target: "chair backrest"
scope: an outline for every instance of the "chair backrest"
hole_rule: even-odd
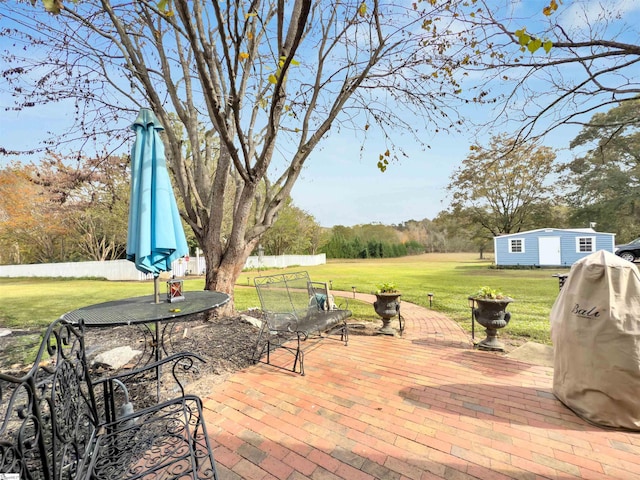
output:
[[[310,295],[308,286],[310,282],[308,272],[298,272],[257,277],[254,280],[263,311],[269,314],[293,314],[300,318],[305,316],[311,310],[319,310],[320,306],[315,295]]]
[[[79,465],[93,439],[98,422],[95,399],[86,363],[82,325],[75,327],[62,320],[56,320],[47,330],[32,368],[25,376],[17,377],[0,373],[0,473],[18,473],[20,479],[34,479],[57,480],[76,478]]]

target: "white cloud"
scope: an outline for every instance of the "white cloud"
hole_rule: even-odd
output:
[[[559,13],[560,24],[572,28],[585,28],[589,25],[594,25],[600,23],[612,22],[617,20],[634,25],[639,20],[637,16],[640,11],[640,3],[636,0],[612,0],[605,2],[598,0],[575,0],[564,10]]]

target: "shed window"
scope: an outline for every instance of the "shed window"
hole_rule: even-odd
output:
[[[580,253],[589,253],[595,251],[595,237],[576,237],[576,251]]]
[[[524,239],[520,238],[516,238],[518,239],[510,239],[509,242],[509,253],[524,253],[525,251],[525,244]]]

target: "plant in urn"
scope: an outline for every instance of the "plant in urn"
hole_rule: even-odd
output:
[[[493,350],[504,351],[504,344],[498,340],[498,329],[506,327],[510,321],[511,313],[506,311],[507,307],[514,299],[494,289],[485,286],[468,298],[474,301],[475,305],[473,312],[475,320],[486,329],[487,337],[478,344],[478,348],[488,350]]]
[[[373,305],[376,312],[381,318],[382,316],[383,325],[377,332],[388,335],[395,335],[396,331],[390,326],[391,320],[394,316],[399,315],[400,302],[399,298],[401,294],[396,288],[395,284],[390,282],[379,285],[379,289],[375,292],[376,300]]]

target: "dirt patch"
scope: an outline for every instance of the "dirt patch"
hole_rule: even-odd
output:
[[[0,372],[6,373],[17,376],[25,372],[32,361],[36,356],[40,346],[43,332],[30,330],[17,330],[13,329],[10,334],[0,337]]]

